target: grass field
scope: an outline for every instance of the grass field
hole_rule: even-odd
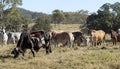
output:
[[[114,46],[113,47],[111,42],[106,42],[108,43],[101,45],[103,46],[92,47],[94,46],[85,46],[83,45],[79,47],[78,46],[74,46],[74,48],[64,47],[60,47],[56,48],[52,46],[52,53],[46,56],[45,49],[41,48],[39,52],[37,54],[36,52],[36,57],[33,57],[29,49],[25,54],[25,56],[20,55],[17,59],[13,59],[13,55],[11,55],[11,50],[16,46],[12,44],[11,44],[7,46],[0,46],[0,69],[120,69],[120,50],[119,45]],[[57,28],[57,30],[72,31],[79,31],[79,26],[78,24],[66,25],[62,25],[62,24],[58,27],[54,27],[53,30],[55,30],[55,28]]]
[[[52,30],[59,30],[72,32],[75,31],[80,31],[79,26],[81,25],[79,24],[60,24],[56,25],[52,24]]]

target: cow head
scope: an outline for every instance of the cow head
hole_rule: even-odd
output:
[[[19,51],[19,47],[18,49],[17,47],[13,49],[11,53],[12,54],[14,54],[14,58],[17,58],[18,57],[20,52]]]
[[[32,37],[32,41],[34,45],[34,49],[37,53],[41,47],[45,44],[44,37],[42,38]]]

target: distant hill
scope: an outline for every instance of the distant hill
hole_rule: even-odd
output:
[[[39,12],[34,12],[27,10],[23,8],[18,8],[20,12],[21,15],[30,15],[32,19],[33,19],[45,13]]]

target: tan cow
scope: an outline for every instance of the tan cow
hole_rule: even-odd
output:
[[[92,42],[92,44],[96,45],[95,46],[102,43],[105,39],[105,32],[102,30],[91,30]]]
[[[56,48],[58,45],[58,43],[63,43],[61,44],[66,45],[66,42],[68,46],[72,47],[74,39],[73,34],[69,32],[59,32],[59,33],[54,31],[53,30],[51,34],[52,34],[51,40],[54,41]]]

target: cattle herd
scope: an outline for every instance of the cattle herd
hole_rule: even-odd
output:
[[[52,46],[59,47],[61,43],[61,46],[67,46],[71,48],[76,44],[78,45],[76,46],[80,46],[82,42],[85,46],[89,45],[94,46],[102,45],[100,44],[105,43],[105,39],[106,33],[102,30],[95,30],[91,29],[87,31],[91,32],[86,36],[84,36],[84,33],[79,31],[73,32],[58,31],[52,30],[53,31],[48,31],[40,30],[32,32],[25,31],[21,32],[6,32],[5,29],[1,29],[0,32],[0,39],[2,36],[2,41],[4,45],[8,45],[7,44],[12,42],[13,43],[17,43],[16,47],[12,50],[11,54],[15,55],[14,56],[14,58],[17,58],[21,52],[24,57],[24,54],[26,50],[26,49],[30,49],[33,55],[34,58],[35,56],[35,52],[38,52],[40,48],[45,48],[46,50],[46,54],[48,54],[52,52],[51,47],[52,43],[54,45]],[[113,30],[111,30],[111,40],[113,43],[113,45],[116,45],[117,42],[120,42],[120,37],[118,33],[119,32],[117,32]]]

